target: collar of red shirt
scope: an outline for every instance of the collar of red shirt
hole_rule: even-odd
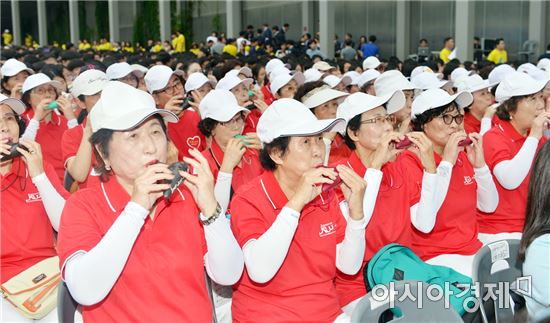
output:
[[[27,169],[25,163],[23,162],[21,157],[17,157],[12,160],[12,165],[10,169],[5,175],[1,176],[3,180],[14,175],[22,178],[27,177]]]
[[[130,200],[130,196],[118,181],[115,176],[110,175],[107,182],[102,182],[100,185],[104,196],[106,201],[113,213],[120,213],[126,206]],[[171,198],[170,203],[185,201],[185,199],[182,193],[178,187]],[[162,197],[157,200],[157,208],[155,213],[158,214],[165,208],[169,205]]]
[[[212,152],[212,156],[217,164],[217,165],[221,166],[224,157],[224,153],[221,148],[217,142],[215,138],[212,139],[211,144],[210,151]]]
[[[361,176],[364,176],[367,170],[363,163],[355,151],[354,150],[348,159],[347,163],[355,172]]]
[[[513,127],[513,125],[508,121],[500,120],[499,124],[498,122],[498,127],[509,137],[513,140],[516,141],[520,140],[524,140],[527,138],[523,136]]]
[[[288,199],[279,184],[275,177],[273,172],[267,171],[261,175],[260,182],[262,186],[264,192],[274,209],[281,209],[288,203]]]
[[[51,112],[51,122],[55,124],[60,125],[61,123],[61,119],[54,110],[54,111]],[[24,113],[23,116],[29,121],[33,118],[34,114],[34,110],[32,108],[28,108]],[[45,118],[41,120],[40,123],[46,123]]]

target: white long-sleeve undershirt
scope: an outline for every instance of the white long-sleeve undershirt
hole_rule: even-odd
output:
[[[478,133],[482,136],[488,131],[492,128],[492,118],[484,117],[481,120],[480,129],[480,133]]]
[[[484,167],[474,169],[475,178],[477,183],[477,208],[481,211],[487,213],[491,213],[495,211],[498,205],[499,201],[499,197],[497,189],[492,176],[489,169],[487,165],[482,166]]]
[[[518,152],[512,159],[499,162],[493,169],[493,174],[501,186],[508,190],[514,190],[522,183],[530,171],[533,160],[535,157],[539,140],[533,137],[528,137],[523,144],[521,148]]]
[[[221,170],[218,174],[214,190],[214,194],[221,207],[224,209],[228,208],[230,201],[230,195],[233,175],[230,173],[221,172]]]
[[[42,200],[45,209],[51,224],[55,231],[58,231],[60,222],[61,214],[63,210],[65,204],[65,200],[53,186],[48,178],[45,173],[42,173],[32,178],[32,182],[37,188]]]
[[[149,211],[134,202],[129,202],[110,228],[96,246],[87,252],[83,251],[78,251],[68,259],[64,265],[64,278],[73,298],[82,305],[93,305],[103,300],[109,293],[122,272]],[[231,231],[228,219],[223,214],[217,219],[204,229],[208,251],[204,257],[205,267],[210,277],[215,281],[223,285],[232,285],[240,278],[243,268],[243,262],[242,253]]]

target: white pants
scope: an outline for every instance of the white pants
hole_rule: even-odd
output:
[[[472,277],[473,262],[475,255],[469,255],[447,254],[443,254],[430,259],[425,262],[431,265],[436,265],[449,267],[460,273],[469,277]]]
[[[501,240],[510,239],[521,239],[522,235],[522,232],[501,232],[503,233],[492,234],[482,233],[478,233],[478,239],[482,242],[484,246],[490,243]]]
[[[351,316],[347,314],[345,312],[341,314],[335,319],[334,323],[349,323],[351,319]]]

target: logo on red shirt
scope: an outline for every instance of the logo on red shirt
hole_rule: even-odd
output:
[[[469,185],[473,184],[473,180],[471,176],[464,176],[464,185]]]
[[[189,147],[199,149],[201,142],[201,140],[199,136],[193,136],[195,137],[191,137],[187,138],[187,143]]]
[[[40,195],[37,191],[37,193],[28,193],[28,199],[27,197],[26,203],[37,202],[43,201],[42,200]]]
[[[336,231],[336,225],[331,222],[327,224],[321,224],[320,227],[319,237],[324,237],[335,233]]]

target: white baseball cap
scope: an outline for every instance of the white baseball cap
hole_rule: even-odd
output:
[[[405,105],[406,101],[404,94],[400,89],[392,93],[382,96],[373,96],[362,92],[358,92],[350,95],[338,106],[336,117],[346,120],[346,124],[355,116],[371,110],[378,107],[382,106],[387,103],[387,113],[390,114],[397,112]]]
[[[362,62],[363,70],[365,71],[369,69],[374,69],[378,67],[381,63],[377,57],[373,56],[369,56]]]
[[[167,86],[170,79],[172,75],[183,76],[184,72],[180,70],[173,71],[170,67],[163,65],[156,65],[151,67],[147,73],[144,78],[147,89],[150,93],[163,89]]]
[[[317,70],[313,68],[309,68],[311,69],[308,69],[304,72],[305,82],[306,83],[319,81],[322,78],[323,74]]]
[[[270,75],[270,79],[273,79],[280,75],[285,74],[292,74],[292,72],[287,68],[283,66],[280,66],[273,70]]]
[[[460,83],[456,84],[458,92],[466,91],[467,92],[472,93],[485,89],[492,87],[493,85],[488,82],[490,81],[482,79],[481,76],[477,75],[472,75],[461,79]]]
[[[505,78],[501,81],[496,90],[495,96],[497,102],[502,102],[516,96],[521,96],[533,94],[538,92],[544,89],[549,82],[548,80],[544,81],[540,81],[536,80],[530,76],[528,74],[516,71],[505,76]]]
[[[516,71],[511,66],[507,64],[502,64],[497,66],[490,72],[488,77],[489,83],[497,85],[499,83],[505,78],[505,76]]]
[[[360,74],[360,75],[358,79],[358,86],[361,87],[362,87],[369,82],[374,80],[378,78],[381,74],[381,73],[374,69],[369,69]]]
[[[301,99],[304,105],[311,109],[315,108],[325,103],[335,99],[343,98],[349,95],[348,93],[340,91],[335,90],[331,88],[327,85],[322,86],[314,89],[304,95]]]
[[[226,122],[230,120],[238,113],[242,111],[247,113],[250,111],[243,107],[239,106],[236,98],[229,90],[221,89],[216,89],[209,92],[201,101],[199,107],[201,119],[211,118],[219,122]]]
[[[435,73],[430,67],[426,66],[418,66],[412,70],[410,75],[410,79],[411,79],[422,73],[433,73],[435,74],[437,78],[441,79],[443,78],[443,74],[441,73]]]
[[[150,94],[119,81],[109,81],[104,87],[100,97],[90,114],[90,118],[92,129],[94,133],[101,129],[119,130],[120,131],[131,129],[139,125],[148,118],[156,114],[160,114],[166,122],[178,122],[178,117],[170,111],[162,109],[157,109],[153,98]]]
[[[343,84],[346,88],[352,81],[351,77],[345,75],[341,78],[338,77],[334,75],[327,75],[323,80],[324,83],[328,85],[332,88],[335,88],[338,84],[343,83]]]
[[[71,90],[71,94],[75,97],[82,95],[92,95],[96,94],[101,91],[104,87],[109,81],[107,77],[106,73],[99,70],[91,69],[83,72],[76,77],[72,84]]]
[[[326,72],[330,70],[337,68],[324,61],[319,61],[316,63],[311,67],[321,72]]]
[[[147,67],[143,66],[140,64],[131,64],[130,67],[135,71],[141,71],[143,74],[144,76],[148,71],[149,69]]]
[[[123,78],[132,73],[137,77],[140,78],[144,76],[143,72],[139,70],[134,70],[129,64],[125,62],[120,62],[122,63],[116,63],[112,64],[107,68],[106,73],[107,76],[109,80],[115,80]]]
[[[55,81],[51,80],[48,76],[42,73],[36,73],[38,74],[29,75],[31,76],[27,77],[23,84],[22,88],[22,92],[25,93],[30,90],[31,90],[36,87],[46,84],[48,84],[52,86],[58,90],[58,92],[64,91],[64,87],[63,86],[59,81]]]
[[[459,78],[471,75],[475,73],[473,71],[469,71],[462,67],[457,67],[459,68],[455,68],[450,75],[450,80],[454,82],[458,80]]]
[[[415,98],[412,104],[411,116],[414,120],[417,116],[429,110],[444,106],[451,103],[451,102],[455,102],[459,108],[463,108],[469,106],[473,101],[473,97],[470,93],[466,92],[460,92],[454,95],[449,95],[448,92],[438,88],[433,88],[425,91]]]
[[[344,74],[344,77],[348,76],[351,80],[351,82],[347,85],[358,85],[358,80],[360,76],[360,75],[358,72],[354,71],[349,71]]]
[[[292,75],[284,73],[285,74],[279,74],[271,81],[270,85],[270,89],[271,93],[275,94],[280,89],[290,82],[291,80],[295,80],[296,81],[298,86],[300,86],[304,83],[305,79],[304,75],[300,72],[297,72],[293,74]]]
[[[13,58],[11,58],[4,62],[4,63],[0,69],[0,74],[1,72],[2,77],[10,77],[15,75],[21,72],[22,71],[26,71],[30,74],[34,74],[34,71],[26,66],[24,63],[17,60]]]
[[[265,66],[265,69],[268,76],[272,73],[271,72],[279,67],[290,67],[290,65],[288,64],[283,63],[280,59],[274,58],[275,59],[271,59]]]
[[[262,143],[267,144],[280,137],[303,136],[310,136],[322,133],[328,131],[335,131],[342,132],[345,128],[345,121],[342,119],[332,119],[318,120],[308,107],[298,101],[293,99],[284,98],[275,101],[264,111],[259,120],[257,126],[257,134]]]
[[[441,88],[446,85],[451,83],[450,81],[440,80],[434,73],[426,72],[425,73],[421,73],[411,78],[411,82],[419,89],[424,90],[436,88]]]
[[[0,105],[8,105],[13,111],[19,115],[23,114],[25,110],[26,110],[25,105],[21,100],[13,98],[10,98],[0,93]]]
[[[413,90],[416,88],[414,84],[409,81],[402,73],[396,70],[391,70],[383,73],[375,79],[374,86],[375,92],[377,96],[382,96],[391,93],[395,92],[397,90]]]
[[[540,59],[537,65],[537,69],[538,68],[544,71],[549,75],[550,75],[550,59],[546,58],[541,58],[543,59]]]
[[[241,74],[242,74],[247,78],[251,78],[253,77],[252,70],[248,67],[244,66],[246,67],[242,67],[239,69],[234,69],[230,71],[227,72],[226,75],[228,74],[232,74],[238,77],[240,73]]]
[[[544,71],[536,67],[534,64],[530,63],[524,63],[518,67],[517,71],[525,73],[529,75],[535,79],[539,81],[543,81],[548,80],[550,79],[550,74],[548,74]]]
[[[200,72],[196,72],[191,74],[190,74],[185,84],[185,91],[188,92],[199,89],[201,87],[206,83],[210,83],[213,90],[216,86],[216,82],[210,79],[202,73]]]
[[[248,78],[242,79],[234,75],[230,74],[225,76],[217,83],[217,84],[215,88],[217,89],[221,89],[230,90],[242,83],[246,86],[248,86],[252,83],[252,79]]]

